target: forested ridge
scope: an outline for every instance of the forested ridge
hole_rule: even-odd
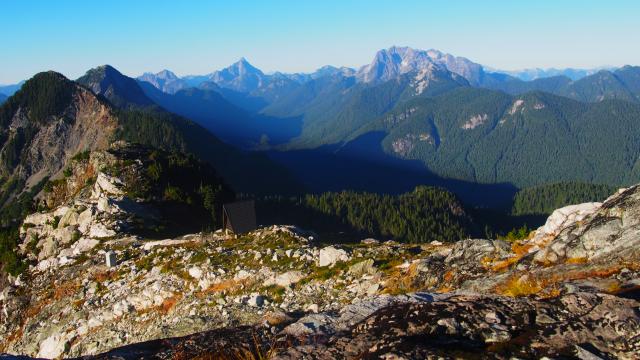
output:
[[[442,177],[482,183],[510,183],[519,188],[558,182],[600,183],[615,186],[632,184],[640,181],[640,167],[636,161],[640,156],[640,129],[637,125],[640,118],[640,105],[620,100],[607,100],[596,103],[585,103],[541,92],[529,93],[515,97],[502,93],[483,89],[461,88],[435,98],[415,99],[400,105],[394,110],[355,133],[353,138],[374,131],[384,131],[387,135],[381,143],[386,152],[402,159],[422,161],[429,170]]]
[[[512,210],[512,215],[548,215],[557,209],[568,205],[577,204],[588,202],[601,202],[613,194],[618,188],[609,185],[569,182],[548,184],[522,189],[515,195]]]

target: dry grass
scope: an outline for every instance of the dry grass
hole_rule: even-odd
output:
[[[235,280],[237,279],[228,279],[218,283],[212,285],[203,292],[205,293],[222,293],[229,294],[241,290],[241,288],[249,286],[251,284],[251,280],[247,278],[248,279]]]
[[[78,287],[79,287],[77,283],[73,281],[69,281],[71,282],[66,282],[58,286],[54,289],[53,299],[55,300],[59,300],[71,296],[77,291]]]
[[[103,283],[107,281],[111,281],[115,279],[117,277],[117,273],[114,271],[101,271],[94,273],[92,277],[92,280],[98,283]]]

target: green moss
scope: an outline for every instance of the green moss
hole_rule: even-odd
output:
[[[283,300],[286,290],[284,287],[276,285],[270,285],[270,286],[263,288],[261,292],[262,292],[268,296],[272,301],[273,302],[281,303]]]
[[[202,251],[197,251],[190,259],[190,263],[193,264],[201,263],[205,261],[209,258],[209,256],[206,252]]]
[[[84,161],[89,160],[90,156],[90,151],[86,150],[88,151],[83,151],[76,154],[72,157],[72,160],[77,161]]]

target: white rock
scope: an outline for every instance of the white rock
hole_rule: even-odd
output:
[[[45,223],[53,221],[53,215],[52,215],[48,213],[35,213],[30,215],[29,215],[25,218],[24,223],[27,224],[32,224],[37,226],[41,226],[47,224]]]
[[[106,227],[107,226],[101,223],[98,223],[91,226],[89,232],[88,236],[94,238],[106,238],[111,237],[116,235],[115,231]]]
[[[62,227],[59,225],[57,229],[56,229],[52,232],[52,236],[56,238],[60,244],[61,244],[65,245],[70,243],[73,239],[76,231],[75,227],[71,226]]]
[[[194,266],[189,269],[188,272],[190,276],[196,279],[200,279],[202,277],[203,273],[203,271],[199,268]]]
[[[108,198],[106,197],[100,197],[97,202],[97,207],[98,211],[109,213],[110,213],[112,209]]]
[[[537,243],[550,236],[555,236],[568,226],[584,219],[588,216],[596,212],[601,207],[602,203],[594,202],[574,205],[570,205],[556,210],[549,216],[545,224],[536,230],[533,237],[533,243]]]
[[[305,310],[308,312],[318,313],[319,311],[319,306],[316,304],[311,304],[307,306]]]
[[[367,295],[371,296],[377,293],[380,287],[381,286],[377,283],[373,283],[375,284],[371,284],[367,289]]]
[[[279,275],[265,282],[266,287],[273,284],[284,287],[288,287],[300,281],[304,276],[303,272],[297,271],[290,271]]]
[[[65,215],[67,211],[69,211],[70,208],[67,206],[61,206],[54,210],[53,215],[56,217],[61,217]]]
[[[323,266],[330,266],[340,261],[348,261],[349,257],[345,250],[336,248],[332,246],[329,246],[319,250],[319,260],[318,265],[322,267]]]
[[[172,246],[178,245],[191,242],[194,240],[185,239],[181,239],[177,240],[167,239],[168,240],[163,240],[146,242],[143,246],[143,249],[148,251],[155,247]]]
[[[123,184],[121,180],[117,178],[110,176],[100,172],[97,177],[96,182],[94,189],[97,194],[104,193],[114,195],[121,195],[124,193],[120,188]]]
[[[93,216],[93,212],[91,208],[87,208],[87,209],[78,215],[77,224],[78,224],[78,228],[80,232],[84,233],[89,230],[89,228],[91,224]]]
[[[255,307],[262,307],[264,303],[264,296],[260,295],[252,295],[248,300],[247,304],[250,306]]]
[[[85,252],[89,251],[99,244],[99,241],[95,239],[86,238],[82,238],[76,242],[72,247],[73,251],[73,255],[78,255]]]
[[[245,270],[241,270],[235,275],[235,279],[240,280],[248,278],[252,275],[251,274]]]
[[[67,256],[63,256],[58,258],[58,265],[61,266],[72,263],[76,260],[66,257]]]
[[[69,210],[65,212],[63,216],[60,218],[59,227],[63,227],[71,225],[76,225],[78,224],[78,220],[79,214],[73,209],[69,209]]]
[[[57,241],[53,238],[51,237],[47,237],[39,242],[40,245],[41,243],[41,249],[38,255],[38,260],[40,260],[55,256],[58,249],[58,245]]]
[[[51,268],[55,268],[58,264],[58,260],[57,259],[52,257],[53,258],[48,258],[41,261],[37,263],[36,269],[41,272],[43,272]]]
[[[58,333],[54,333],[43,341],[40,345],[39,350],[37,357],[42,358],[46,358],[51,359],[56,358],[63,354],[68,344],[66,338],[62,334]]]

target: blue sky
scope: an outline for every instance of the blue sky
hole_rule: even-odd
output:
[[[640,1],[634,0],[502,0],[415,0],[321,0],[208,1],[118,0],[101,1],[77,0],[1,0],[0,5],[0,21],[3,31],[0,56],[0,83],[6,84],[30,77],[36,72],[53,69],[75,79],[91,67],[109,63],[128,75],[136,76],[145,71],[173,70],[180,75],[207,73],[226,66],[244,56],[254,65],[266,71],[311,71],[326,64],[356,67],[370,62],[377,50],[394,45],[405,45],[423,49],[436,48],[495,68],[514,69],[533,67],[592,67],[606,65],[640,64]]]

